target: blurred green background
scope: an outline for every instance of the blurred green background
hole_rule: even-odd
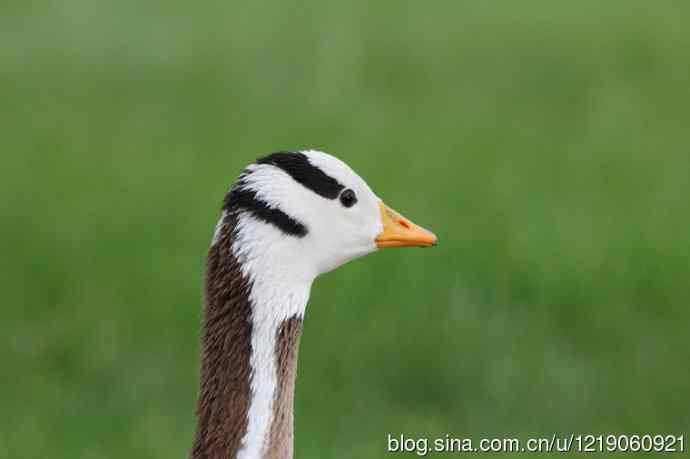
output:
[[[391,206],[440,235],[440,246],[433,250],[388,251],[359,260],[319,279],[313,289],[302,342],[296,400],[296,458],[372,458],[385,456],[386,434],[523,437],[558,432],[687,433],[690,428],[690,3],[677,1],[531,1],[333,2],[33,1],[5,0],[0,7],[0,240],[3,304],[0,315],[0,458],[184,458],[193,439],[204,260],[224,192],[246,164],[269,151],[312,147],[331,152],[348,162]]]

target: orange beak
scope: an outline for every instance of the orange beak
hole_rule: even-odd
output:
[[[437,237],[430,231],[415,224],[381,202],[380,205],[381,216],[384,229],[375,239],[377,247],[381,248],[404,247],[429,247],[437,244]]]

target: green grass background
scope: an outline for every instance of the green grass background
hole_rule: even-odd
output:
[[[0,7],[0,277],[3,299],[0,314],[0,458],[184,458],[193,438],[204,259],[224,192],[245,164],[270,151],[313,147],[332,152],[348,162],[391,206],[440,235],[437,249],[387,251],[358,260],[316,281],[307,313],[296,396],[296,458],[375,458],[385,456],[386,434],[525,437],[556,432],[690,433],[690,3],[677,1],[527,1],[335,2],[43,1],[5,0]]]

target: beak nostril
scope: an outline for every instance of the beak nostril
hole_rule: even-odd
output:
[[[399,220],[400,225],[407,229],[410,229],[410,227],[408,223],[404,220],[400,219],[402,220]]]

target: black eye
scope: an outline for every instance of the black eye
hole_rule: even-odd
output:
[[[340,200],[343,206],[347,207],[348,208],[353,206],[357,201],[357,199],[355,193],[350,189],[345,189],[340,195]]]

